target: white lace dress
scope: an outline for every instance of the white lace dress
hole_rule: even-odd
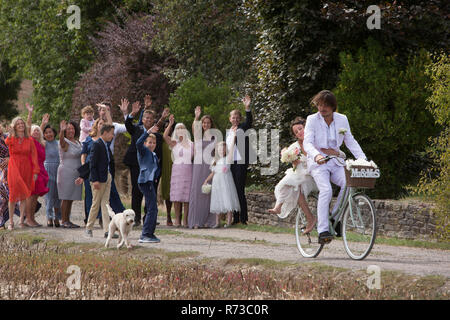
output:
[[[317,187],[312,177],[308,174],[307,165],[307,157],[302,154],[300,158],[300,162],[297,166],[295,172],[292,167],[287,170],[285,176],[278,183],[275,188],[276,205],[282,202],[281,213],[277,215],[281,218],[286,218],[289,214],[297,205],[300,192],[307,198],[311,191],[318,191]],[[296,142],[288,147],[288,151],[297,148],[301,149],[299,143]]]
[[[210,167],[211,171],[214,171],[214,175],[212,180],[211,195],[211,199],[210,212],[217,214],[222,213],[226,213],[230,211],[240,211],[240,207],[239,200],[233,178],[232,174],[230,170],[230,165],[225,163],[227,158],[223,157],[217,161],[216,165]]]

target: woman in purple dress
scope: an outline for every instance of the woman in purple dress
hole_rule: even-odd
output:
[[[169,124],[164,133],[164,139],[172,151],[173,159],[170,190],[170,201],[174,203],[176,221],[174,226],[181,226],[182,206],[184,210],[183,226],[187,228],[188,221],[189,203],[190,189],[192,177],[192,166],[193,144],[189,137],[189,133],[183,123],[179,123],[176,125],[171,138],[169,133],[174,123],[174,116],[170,115],[169,120]]]
[[[192,179],[189,202],[189,208],[188,227],[196,229],[203,226],[207,228],[215,226],[215,215],[210,213],[210,201],[211,195],[202,193],[202,185],[205,180],[210,174],[210,163],[206,162],[203,156],[205,149],[211,151],[210,158],[214,159],[214,136],[211,136],[209,129],[214,128],[214,125],[212,119],[209,115],[205,115],[199,120],[201,112],[201,107],[197,106],[195,110],[195,119],[192,125],[192,132],[197,139],[194,139],[194,159]]]

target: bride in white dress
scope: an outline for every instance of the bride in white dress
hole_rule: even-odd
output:
[[[308,174],[307,167],[307,160],[306,153],[303,146],[305,119],[298,117],[291,123],[291,128],[292,132],[297,139],[297,141],[289,146],[289,147],[282,150],[282,153],[286,151],[290,151],[297,148],[301,151],[300,159],[295,161],[292,163],[293,167],[286,170],[286,174],[275,187],[275,192],[276,203],[274,208],[268,210],[269,213],[276,214],[281,218],[286,218],[289,214],[298,204],[306,215],[307,221],[308,223],[304,233],[309,233],[314,227],[317,221],[312,214],[308,206],[306,199],[311,191],[318,191],[317,187],[312,177]]]

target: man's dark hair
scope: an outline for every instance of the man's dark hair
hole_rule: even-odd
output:
[[[311,99],[311,103],[316,107],[320,105],[326,105],[332,108],[334,113],[337,109],[337,101],[335,96],[331,91],[327,90],[323,90],[318,93]]]
[[[105,124],[101,127],[100,132],[101,136],[102,135],[106,132],[108,132],[112,130],[114,130],[114,125],[109,124]]]

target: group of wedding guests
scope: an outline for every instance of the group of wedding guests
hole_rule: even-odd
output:
[[[156,203],[158,187],[161,183],[161,196],[165,203],[167,215],[166,224],[170,226],[195,228],[218,228],[220,224],[219,214],[227,213],[226,227],[238,223],[246,224],[248,219],[245,192],[245,186],[248,161],[241,161],[240,155],[244,156],[248,143],[240,151],[236,136],[238,130],[246,131],[252,124],[252,116],[250,108],[250,99],[247,95],[243,100],[247,117],[243,123],[240,110],[230,111],[230,120],[231,128],[227,132],[227,142],[217,141],[209,129],[215,128],[213,118],[207,114],[201,117],[201,107],[196,107],[194,112],[195,116],[192,126],[194,136],[199,133],[200,138],[193,141],[185,123],[175,123],[175,118],[168,108],[164,109],[161,118],[156,123],[156,114],[151,108],[151,98],[147,95],[144,100],[145,107],[137,124],[132,123],[139,114],[141,108],[139,102],[133,103],[131,113],[126,117],[125,125],[131,136],[131,142],[124,158],[124,163],[129,167],[132,187],[132,208],[135,213],[135,225],[141,224],[141,210],[142,198],[145,197],[145,218],[140,242],[160,242],[154,234],[156,223],[157,208]],[[211,193],[205,193],[202,187],[212,180]],[[213,163],[203,161],[205,150],[209,151]],[[123,113],[127,109],[128,101],[123,99],[121,106]],[[175,213],[175,222],[173,222],[170,213],[173,205]],[[193,161],[199,155],[201,162]],[[229,161],[224,163],[224,157],[228,157]],[[223,185],[224,179],[228,183]]]
[[[128,110],[129,102],[123,98],[119,107],[123,114],[124,124],[112,122],[111,105],[107,102],[98,103],[98,118],[94,120],[95,110],[89,105],[80,110],[82,118],[79,125],[73,121],[61,121],[58,132],[49,123],[49,114],[44,114],[40,127],[31,123],[34,107],[27,104],[28,114],[27,122],[19,117],[13,119],[8,130],[0,128],[0,227],[9,219],[9,230],[15,228],[12,212],[20,216],[19,227],[41,227],[34,218],[38,196],[45,196],[47,223],[48,227],[80,228],[70,220],[73,201],[82,200],[82,189],[84,184],[84,194],[86,235],[91,237],[94,224],[97,217],[107,238],[109,220],[107,203],[116,214],[125,210],[114,182],[114,146],[116,135],[127,132],[131,135],[131,142],[122,161],[130,170],[132,195],[131,207],[135,212],[135,227],[141,224],[142,201],[145,196],[143,227],[141,242],[159,242],[154,233],[157,222],[157,190],[160,183],[162,196],[167,210],[167,226],[198,228],[206,227],[216,228],[220,226],[219,214],[227,213],[226,227],[236,222],[246,224],[248,218],[245,194],[245,184],[248,162],[239,161],[247,151],[236,146],[236,130],[248,130],[252,124],[252,115],[250,109],[250,99],[247,95],[243,100],[247,117],[243,123],[240,110],[233,110],[230,114],[230,127],[226,141],[215,141],[215,136],[209,136],[209,129],[216,128],[210,115],[201,115],[201,107],[195,107],[195,118],[191,129],[201,131],[201,141],[192,140],[184,123],[176,123],[168,108],[164,109],[161,118],[156,123],[156,114],[152,107],[151,97],[146,95],[143,111],[140,102],[133,103],[130,114]],[[214,162],[194,163],[196,152],[202,153],[208,146]],[[202,187],[211,182],[212,186],[210,194],[202,192]],[[173,205],[175,213],[175,222],[172,222],[171,211]]]
[[[70,221],[72,202],[82,199],[82,184],[85,189],[85,212],[86,236],[91,237],[94,224],[98,217],[107,238],[109,220],[107,203],[116,214],[125,210],[114,182],[114,145],[117,134],[128,132],[132,139],[123,161],[130,171],[132,187],[132,208],[135,213],[135,225],[141,225],[142,200],[145,196],[143,228],[139,243],[156,243],[160,241],[155,235],[157,220],[157,195],[159,183],[167,214],[167,226],[196,228],[219,228],[221,214],[227,214],[226,227],[238,223],[246,224],[248,219],[245,192],[246,176],[250,155],[249,139],[244,137],[244,143],[238,143],[238,133],[247,131],[253,125],[248,95],[243,99],[246,115],[245,122],[238,109],[230,112],[229,121],[231,126],[226,132],[225,141],[216,141],[211,129],[215,128],[213,118],[207,114],[201,117],[201,107],[196,107],[192,131],[199,139],[192,140],[185,124],[176,122],[169,108],[165,108],[158,122],[152,106],[151,96],[146,95],[143,111],[138,101],[132,104],[131,112],[128,113],[129,100],[123,98],[119,106],[124,118],[124,125],[112,121],[110,104],[106,102],[97,104],[99,117],[94,120],[94,109],[90,106],[83,108],[80,126],[73,121],[60,123],[58,141],[56,130],[49,125],[49,114],[44,115],[40,126],[31,124],[33,107],[28,105],[28,122],[19,117],[12,120],[8,136],[0,126],[0,227],[9,219],[9,230],[14,228],[13,212],[20,216],[19,226],[39,227],[34,217],[38,196],[45,196],[48,227],[80,228]],[[339,149],[343,142],[356,158],[367,159],[351,133],[347,117],[337,112],[337,100],[331,91],[323,90],[310,100],[319,111],[305,119],[298,117],[292,121],[290,130],[297,141],[281,152],[296,152],[298,157],[275,188],[276,205],[268,211],[284,219],[298,204],[305,213],[308,222],[304,232],[309,234],[317,223],[320,243],[329,243],[333,237],[329,231],[329,206],[332,196],[331,181],[341,187],[340,198],[346,183],[343,160],[346,155]],[[319,190],[317,218],[312,215],[306,200],[312,190]],[[175,224],[171,216],[172,203],[175,210]],[[205,152],[213,161],[204,161]],[[339,157],[329,161],[328,155]],[[199,155],[201,161],[193,161]],[[337,211],[336,205],[331,214]]]

